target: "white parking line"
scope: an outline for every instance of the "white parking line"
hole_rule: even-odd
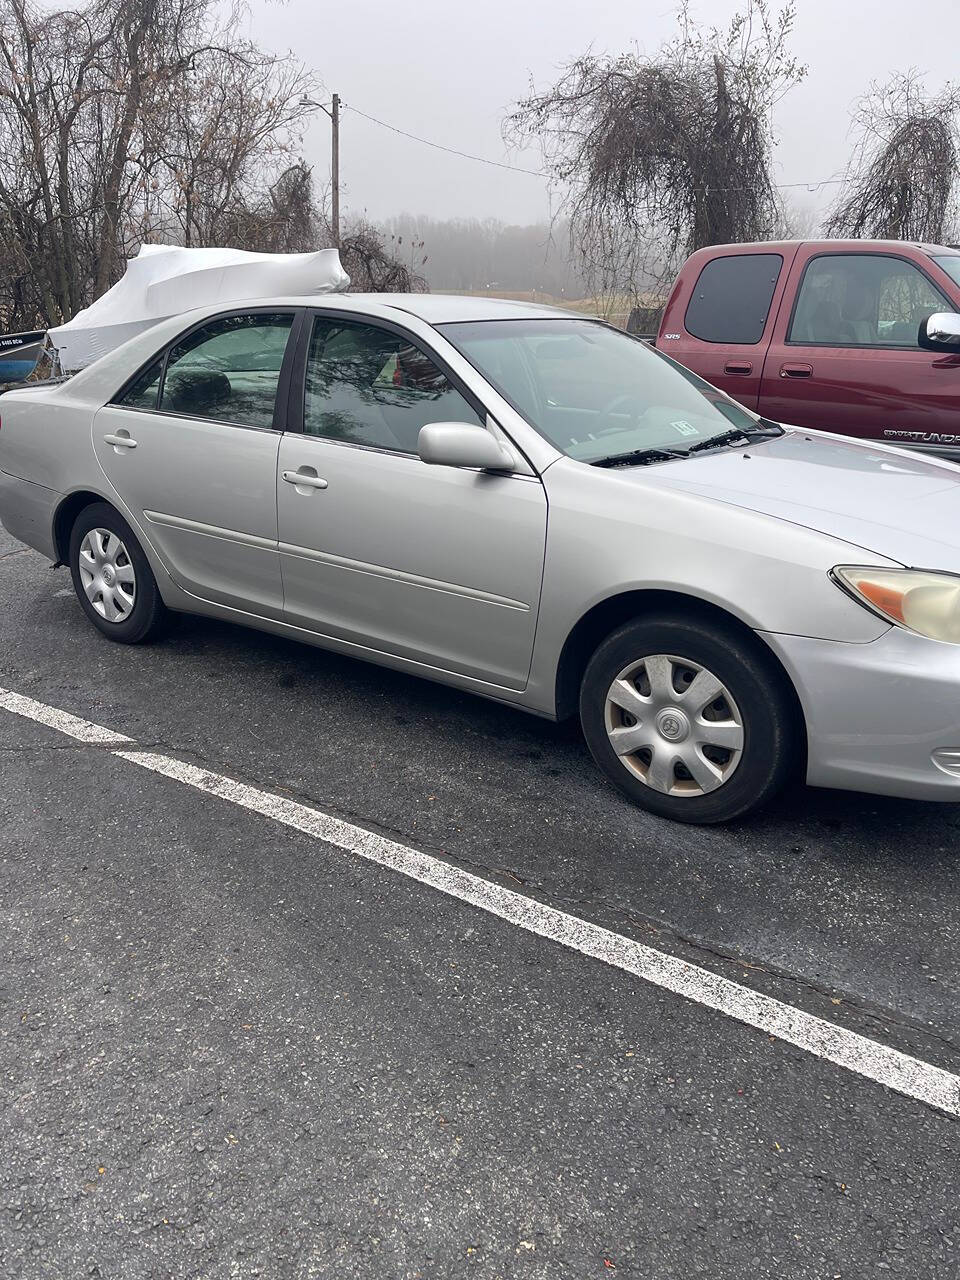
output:
[[[704,969],[484,879],[434,857],[312,808],[161,754],[117,748],[113,755],[280,823],[408,877],[534,934],[634,975],[907,1096],[955,1116],[960,1116],[960,1080],[959,1076]],[[130,739],[43,704],[0,690],[0,706],[90,743],[131,742]]]
[[[43,704],[23,695],[0,689],[0,708],[41,723],[79,741],[93,745],[112,745],[133,742],[129,737],[81,719],[67,712]]]

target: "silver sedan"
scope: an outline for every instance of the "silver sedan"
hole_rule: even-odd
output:
[[[553,719],[579,714],[590,752],[609,779],[639,805],[676,820],[707,823],[733,819],[769,799],[791,774],[802,770],[810,784],[960,801],[960,467],[891,449],[798,431],[764,420],[638,341],[593,320],[546,308],[457,296],[354,296],[282,299],[225,310],[208,308],[160,323],[61,385],[17,390],[0,398],[0,516],[9,533],[70,569],[81,607],[102,635],[133,644],[157,635],[171,610],[225,618],[462,687]]]

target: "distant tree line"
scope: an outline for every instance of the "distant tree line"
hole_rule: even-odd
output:
[[[588,291],[588,279],[576,256],[570,252],[568,227],[564,224],[509,225],[495,218],[438,220],[430,217],[404,214],[386,220],[383,227],[393,252],[411,264],[436,289],[472,291],[485,288],[495,292],[540,293],[551,297],[579,299]]]

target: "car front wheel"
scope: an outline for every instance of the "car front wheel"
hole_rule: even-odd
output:
[[[616,786],[641,807],[674,820],[702,824],[725,822],[744,815],[769,800],[787,779],[797,750],[796,715],[783,677],[760,651],[735,633],[690,618],[635,621],[620,627],[601,644],[588,664],[581,687],[580,712],[584,734],[594,759]]]
[[[74,588],[84,612],[102,634],[117,642],[131,644],[144,642],[159,631],[167,615],[149,564],[130,526],[115,509],[103,502],[83,508],[71,531],[69,562]]]

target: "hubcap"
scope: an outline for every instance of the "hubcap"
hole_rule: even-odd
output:
[[[743,722],[735,700],[721,681],[710,670],[688,659],[671,655],[650,655],[624,668],[612,683],[606,697],[604,712],[607,735],[623,766],[653,790],[672,796],[695,797],[710,793],[728,781],[741,761],[744,742]]]
[[[124,621],[134,609],[136,594],[136,579],[133,565],[123,541],[110,530],[98,528],[87,532],[81,541],[78,558],[79,575],[84,592],[95,610],[107,621],[117,623]]]

